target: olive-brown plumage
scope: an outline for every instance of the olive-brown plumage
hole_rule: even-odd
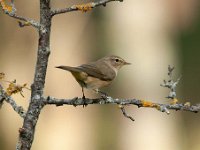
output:
[[[118,56],[110,55],[112,56],[107,56],[100,59],[94,62],[86,63],[88,64],[83,64],[77,67],[65,66],[58,66],[55,68],[59,68],[71,72],[74,77],[78,83],[79,83],[82,88],[83,94],[83,98],[85,98],[83,88],[92,89],[98,92],[99,92],[99,88],[101,88],[110,85],[117,75],[118,71],[121,67],[125,65],[129,65],[131,63],[126,62],[125,60]]]

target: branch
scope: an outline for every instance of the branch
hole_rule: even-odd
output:
[[[181,78],[180,76],[176,81],[173,80],[172,75],[175,68],[170,66],[169,64],[168,69],[168,74],[169,78],[168,81],[164,80],[163,81],[162,85],[161,83],[160,86],[168,88],[170,90],[169,94],[166,98],[174,100],[176,97],[176,89],[179,82]]]
[[[180,110],[192,112],[197,113],[200,109],[200,104],[192,105],[188,105],[188,103],[182,104],[183,103],[172,104],[168,104],[154,103],[149,101],[137,99],[115,99],[111,97],[103,98],[91,99],[87,99],[89,98],[84,99],[76,97],[72,99],[59,99],[51,97],[46,97],[48,98],[44,98],[44,104],[47,105],[57,105],[55,106],[70,105],[77,106],[93,104],[116,104],[124,106],[133,105],[135,105],[139,107],[137,108],[144,107],[154,108],[162,112],[164,112],[168,114],[170,113],[169,110]],[[128,117],[130,120],[130,116],[126,114]],[[125,111],[123,108],[122,112]]]
[[[17,104],[11,96],[7,95],[5,91],[3,89],[1,85],[0,86],[0,102],[4,103],[3,102],[4,100],[11,105],[14,110],[15,111],[23,118],[25,118],[26,114],[26,112],[22,106],[18,106]]]
[[[3,88],[0,84],[0,109],[2,106],[5,98],[2,96],[2,92]]]
[[[123,105],[119,105],[119,107],[121,110],[124,116],[132,121],[135,121],[134,118],[127,114],[125,109]]]
[[[44,28],[39,30],[39,37],[38,46],[37,59],[36,63],[34,80],[32,85],[31,86],[31,97],[29,105],[23,124],[22,128],[20,128],[19,133],[19,137],[18,142],[16,148],[18,150],[30,150],[34,139],[35,129],[40,113],[44,105],[43,102],[43,90],[44,90],[46,74],[47,70],[48,60],[50,53],[50,40],[51,22],[52,18],[51,15],[50,0],[40,0],[40,22]]]
[[[123,0],[100,0],[96,2],[92,2],[84,4],[78,5],[74,5],[70,7],[61,9],[56,9],[51,11],[51,14],[52,16],[64,13],[75,11],[79,11],[86,12],[96,7],[101,6],[106,6],[106,4],[110,2],[115,1],[123,2]]]
[[[14,4],[14,0],[11,1],[11,5],[9,6],[5,4],[5,0],[0,0],[0,5],[2,8],[3,12],[11,17],[12,17],[14,18],[25,22],[25,24],[27,24],[31,25],[36,28],[39,29],[41,28],[40,24],[36,21],[32,20],[34,19],[30,19],[17,15],[16,13],[16,9]],[[20,27],[22,27],[21,25]]]

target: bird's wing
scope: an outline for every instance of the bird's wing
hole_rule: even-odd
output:
[[[84,64],[80,66],[76,67],[78,68],[84,72],[85,72],[90,76],[92,76],[100,79],[105,81],[109,81],[113,80],[115,76],[106,75],[108,74],[102,72],[101,69],[98,68],[95,63],[90,63],[88,64]]]

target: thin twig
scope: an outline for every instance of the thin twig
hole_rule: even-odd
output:
[[[100,0],[96,2],[92,2],[80,5],[73,5],[73,6],[61,9],[56,9],[51,11],[51,14],[52,16],[64,13],[75,11],[81,10],[81,11],[85,12],[92,9],[93,8],[100,6],[106,6],[106,4],[110,2],[115,1],[123,2],[123,0]]]
[[[14,4],[14,0],[11,1],[11,5],[9,6],[6,5],[4,0],[0,0],[0,5],[2,8],[3,12],[13,18],[29,23],[29,24],[38,29],[41,29],[41,27],[40,23],[32,19],[29,19],[22,16],[17,15],[16,13],[16,9]]]
[[[132,121],[135,121],[135,119],[126,113],[126,111],[124,107],[124,106],[121,105],[119,106],[124,116]]]
[[[169,79],[167,81],[165,80],[164,79],[162,84],[160,84],[160,86],[165,87],[169,89],[170,89],[169,95],[165,98],[171,99],[175,99],[177,94],[176,93],[176,89],[179,82],[181,78],[180,76],[176,81],[173,80],[173,76],[172,75],[175,68],[170,66],[169,64],[168,69],[168,73]]]

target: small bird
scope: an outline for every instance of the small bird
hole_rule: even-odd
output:
[[[85,99],[84,88],[91,89],[106,96],[106,94],[98,89],[110,85],[117,75],[118,71],[122,66],[126,65],[130,65],[131,63],[126,62],[125,60],[118,56],[112,55],[110,56],[106,56],[94,62],[86,63],[88,64],[83,64],[77,67],[65,66],[59,66],[55,67],[58,68],[71,72],[74,77],[81,87],[82,89],[83,97],[81,98]]]

